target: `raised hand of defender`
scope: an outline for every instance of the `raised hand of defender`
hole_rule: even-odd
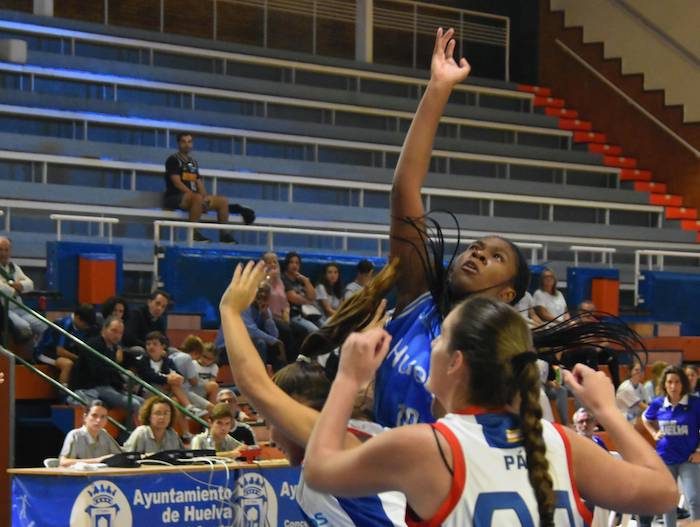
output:
[[[239,314],[246,310],[251,304],[255,298],[256,294],[265,272],[264,267],[264,263],[260,261],[256,263],[249,261],[244,268],[241,264],[237,264],[234,274],[230,283],[223,295],[220,302],[220,310],[230,310]]]
[[[360,333],[352,333],[345,341],[341,349],[338,376],[351,379],[359,387],[365,385],[372,380],[376,371],[388,353],[391,337],[386,331],[380,328],[376,328]]]
[[[431,65],[431,82],[443,83],[452,86],[465,80],[471,71],[471,67],[467,60],[463,57],[457,62],[454,57],[454,51],[456,46],[456,42],[452,37],[454,34],[454,29],[450,28],[445,33],[441,27],[437,31]]]

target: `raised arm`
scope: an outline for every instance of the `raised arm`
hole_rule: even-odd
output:
[[[451,39],[455,30],[449,29],[446,33],[440,28],[437,32],[431,65],[431,77],[417,110],[404,142],[393,179],[390,203],[390,232],[391,236],[390,249],[390,258],[399,257],[401,262],[401,271],[407,279],[397,281],[398,301],[397,305],[400,309],[427,289],[427,284],[415,247],[421,248],[422,242],[416,232],[402,220],[406,218],[421,219],[425,213],[421,195],[421,189],[429,168],[434,140],[439,122],[453,87],[467,77],[471,69],[466,59],[462,58],[457,62],[454,58],[455,41]]]
[[[622,512],[633,512],[649,514],[661,513],[675,507],[679,497],[676,483],[664,463],[646,441],[627,421],[616,407],[612,383],[604,373],[595,371],[579,363],[572,372],[564,371],[565,382],[578,400],[592,412],[610,435],[623,459],[615,459],[591,441],[565,429],[571,445],[575,481],[583,497],[600,506]]]
[[[343,449],[343,438],[347,421],[352,411],[354,394],[371,379],[388,351],[391,338],[383,329],[375,328],[362,334],[354,333],[346,341],[341,352],[339,371],[307,447],[304,467],[306,483],[319,491],[342,496],[361,496],[396,489],[406,494],[410,506],[424,518],[432,515],[449,492],[451,478],[440,457],[435,438],[428,425],[407,426],[383,432],[354,449]],[[441,446],[452,464],[451,451],[446,442],[440,439]],[[432,489],[428,494],[426,488]]]
[[[268,422],[278,428],[287,436],[301,446],[306,445],[319,413],[291,398],[272,382],[261,359],[248,334],[242,315],[254,299],[259,285],[264,275],[264,262],[248,262],[245,268],[238,264],[231,282],[220,302],[221,321],[230,365],[235,377],[236,385],[258,411],[263,414]]]

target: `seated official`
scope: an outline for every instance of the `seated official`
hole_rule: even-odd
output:
[[[189,220],[193,222],[199,222],[202,214],[210,210],[216,211],[218,223],[227,224],[229,217],[229,207],[227,199],[222,196],[212,196],[208,195],[199,171],[198,163],[190,154],[193,144],[192,134],[184,132],[177,134],[178,152],[167,158],[165,165],[165,174],[166,190],[164,198],[164,209],[181,209],[189,212]],[[221,230],[219,234],[220,241],[226,243],[235,243],[234,239],[228,232]],[[195,241],[210,241],[195,228],[193,235]]]
[[[34,357],[37,362],[46,364],[56,367],[59,371],[59,381],[67,386],[70,379],[70,373],[78,356],[76,352],[77,344],[55,328],[49,326],[43,333],[34,350]],[[85,341],[94,336],[96,321],[96,313],[93,304],[80,304],[72,314],[53,322],[62,329],[79,339]]]
[[[123,446],[124,452],[138,452],[146,454],[155,453],[168,450],[184,449],[183,442],[172,427],[175,417],[175,409],[171,402],[158,396],[153,396],[145,401],[139,413],[140,421],[144,424],[135,428]]]
[[[228,404],[222,403],[218,403],[211,412],[211,424],[208,430],[201,433],[195,436],[192,441],[191,446],[192,450],[203,449],[212,449],[216,451],[218,455],[230,457],[237,457],[244,444],[234,439],[229,435],[233,426],[234,420],[231,410]]]
[[[59,457],[60,467],[69,467],[80,461],[88,463],[97,463],[112,455],[121,453],[121,449],[117,443],[105,429],[107,423],[108,411],[102,400],[94,399],[83,415],[83,427],[72,430],[66,435]]]
[[[250,418],[240,409],[235,393],[230,389],[226,388],[219,391],[217,398],[217,403],[226,403],[230,409],[234,420],[232,429],[229,435],[239,442],[244,443],[249,446],[256,445],[257,442],[253,428],[243,421]]]

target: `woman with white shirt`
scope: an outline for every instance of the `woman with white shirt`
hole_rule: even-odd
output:
[[[537,316],[545,323],[554,320],[568,312],[565,298],[560,291],[556,289],[557,280],[555,275],[552,270],[548,268],[544,268],[539,280],[539,286],[533,297],[534,308]],[[569,315],[566,315],[563,319],[567,319]]]

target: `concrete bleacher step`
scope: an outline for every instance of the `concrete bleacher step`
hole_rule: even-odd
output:
[[[652,193],[649,197],[649,203],[655,205],[661,205],[667,207],[682,207],[683,202],[682,197],[683,196],[671,194],[662,194]]]
[[[608,142],[607,137],[604,133],[588,131],[575,131],[573,135],[573,139],[574,143],[595,143],[604,144]]]
[[[672,337],[662,337],[644,338],[643,341],[647,349],[651,351],[655,351],[674,350],[682,352],[682,360],[685,362],[700,362],[700,336],[674,336]]]
[[[570,119],[560,118],[559,121],[559,128],[565,130],[575,131],[579,132],[584,131],[584,132],[593,130],[592,122],[578,119]]]
[[[621,188],[626,188],[632,189],[639,192],[647,192],[657,194],[663,194],[667,193],[667,185],[663,183],[651,181],[626,181],[621,183]]]
[[[536,96],[533,100],[533,106],[536,107],[565,108],[565,103],[564,99],[549,97]]]
[[[552,92],[550,88],[532,85],[522,84],[518,84],[516,90],[527,93],[531,93],[541,97],[550,97]]]
[[[16,400],[56,400],[59,396],[59,391],[51,384],[37,375],[27,367],[23,365],[17,365],[15,369],[15,396]],[[58,377],[56,369],[48,365],[35,365],[39,370],[53,378],[57,379]]]
[[[617,145],[604,144],[594,143],[589,143],[586,145],[589,152],[593,153],[606,155],[613,156],[617,156],[621,155],[622,151],[621,147]]]
[[[168,330],[178,330],[197,331],[201,330],[201,321],[202,317],[201,313],[168,313]]]
[[[605,155],[603,159],[603,163],[607,166],[630,169],[636,168],[637,164],[637,160],[632,158],[620,156]]]
[[[544,114],[548,116],[564,118],[569,119],[577,119],[579,116],[578,112],[575,110],[567,108],[544,107]]]
[[[620,181],[637,181],[650,182],[652,177],[652,173],[648,170],[638,169],[622,169],[619,175]]]
[[[665,208],[665,218],[668,220],[698,220],[698,213],[697,209],[693,208],[683,207],[669,207],[671,206]]]

